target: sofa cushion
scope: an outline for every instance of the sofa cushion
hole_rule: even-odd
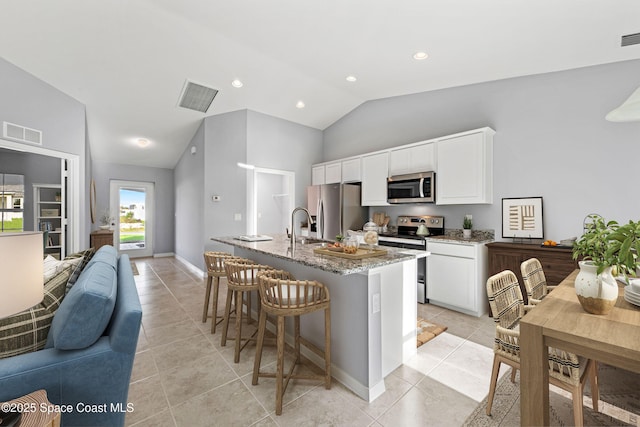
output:
[[[109,245],[104,246],[100,247],[87,263],[87,267],[97,262],[104,262],[110,265],[117,271],[117,252],[114,247]]]
[[[66,285],[71,271],[71,266],[68,266],[50,279],[44,284],[44,297],[42,302],[27,310],[0,320],[0,358],[8,357],[39,350],[44,348],[52,321],[55,313],[64,297]]]
[[[103,333],[108,324],[114,309],[117,290],[117,277],[116,270],[107,262],[91,262],[99,255],[99,251],[84,269],[77,281],[63,300],[53,319],[46,347],[52,347],[63,350],[69,350],[86,348],[96,342]]]
[[[67,294],[71,288],[75,283],[86,266],[95,253],[95,248],[89,248],[89,249],[71,254],[67,255],[63,260],[73,262],[76,264],[75,268],[72,270],[71,275],[67,283],[66,292]]]

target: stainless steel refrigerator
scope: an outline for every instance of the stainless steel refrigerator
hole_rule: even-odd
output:
[[[348,230],[361,230],[368,217],[368,209],[361,206],[361,188],[359,184],[327,184],[307,187],[307,206],[310,213],[315,222],[315,226],[311,226],[310,231],[318,238],[332,240],[339,234],[346,236]]]

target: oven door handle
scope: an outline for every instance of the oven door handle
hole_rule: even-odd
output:
[[[424,198],[424,182],[425,178],[420,178],[419,185],[419,193],[421,198]]]

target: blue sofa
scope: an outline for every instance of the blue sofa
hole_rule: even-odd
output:
[[[136,409],[127,407],[128,390],[141,322],[142,311],[128,255],[117,256],[115,249],[110,246],[102,246],[86,266],[54,315],[45,349],[0,360],[0,401],[7,401],[30,393],[39,389],[45,389],[50,402],[57,405],[65,405],[61,420],[62,426],[124,426],[126,411]]]

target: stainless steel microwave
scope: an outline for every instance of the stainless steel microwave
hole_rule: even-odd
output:
[[[435,203],[435,172],[423,172],[419,173],[392,176],[387,179],[387,201],[391,204],[414,203]]]

